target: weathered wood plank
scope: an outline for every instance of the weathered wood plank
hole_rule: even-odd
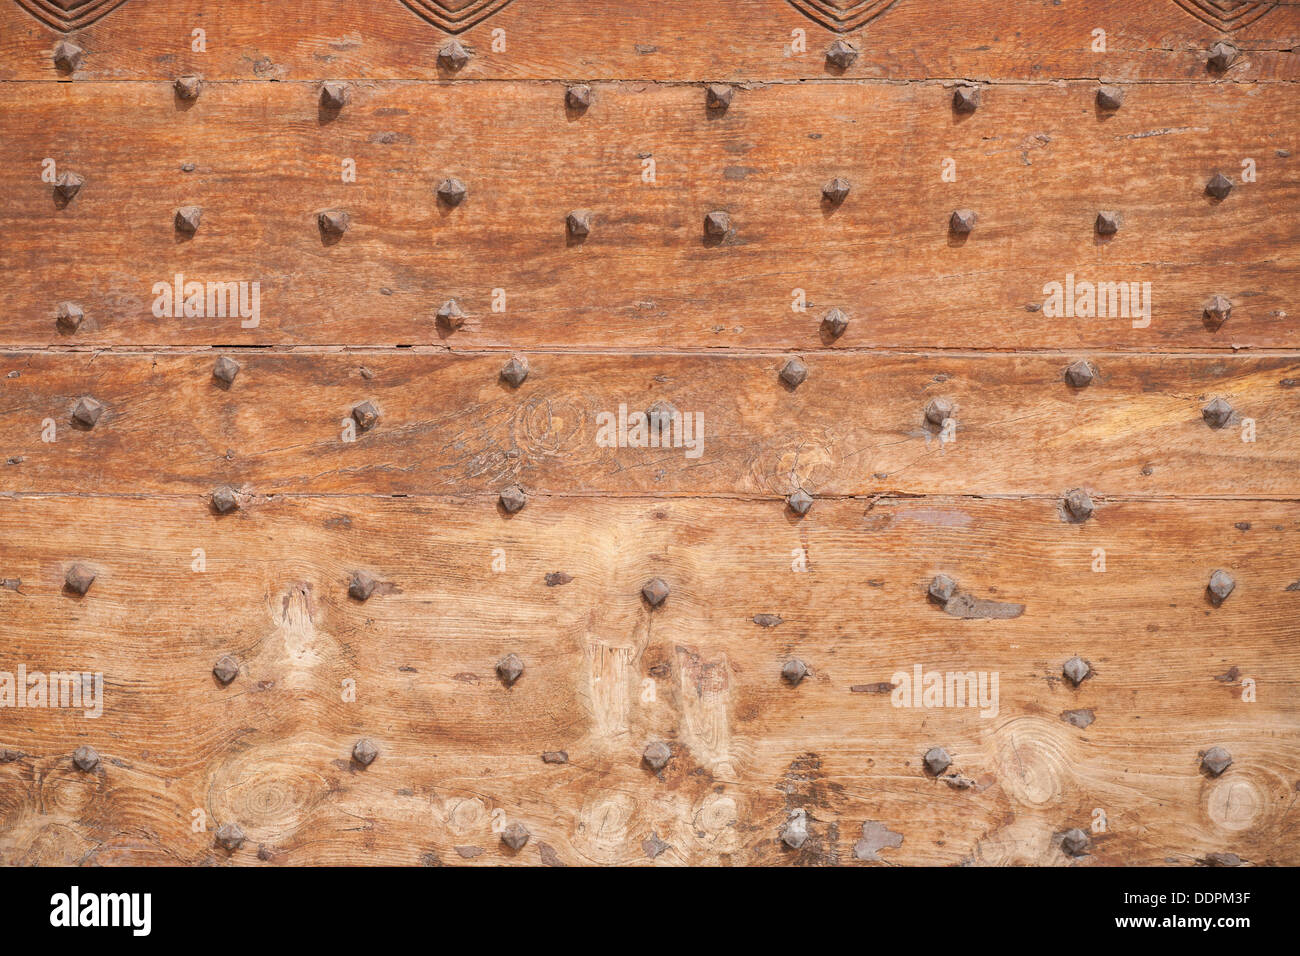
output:
[[[459,72],[437,63],[449,32],[424,21],[476,0],[106,1],[96,22],[60,32],[51,4],[0,3],[0,596],[0,864],[858,864],[1186,865],[1230,853],[1251,864],[1300,864],[1293,819],[1300,778],[1300,324],[1300,194],[1293,92],[1300,73],[1300,3],[1248,4],[1229,15],[1204,0],[877,1],[840,32],[814,24],[808,0],[491,0],[492,15],[458,34],[471,56]],[[258,285],[257,319],[153,314],[156,284],[175,278]],[[1051,282],[1150,283],[1151,316],[1074,317],[1045,307]],[[660,404],[703,430],[696,448],[604,447],[601,418]],[[10,705],[17,670],[102,673],[103,713]],[[915,671],[997,678],[996,706],[901,706],[892,685]],[[790,851],[779,834],[793,811],[808,815],[809,842]],[[351,226],[338,241],[323,240],[315,216],[343,209]],[[982,84],[978,110],[954,113],[954,82]],[[182,240],[172,220],[180,205],[203,207],[197,234]],[[1096,512],[1068,521],[1061,494],[1086,488]],[[433,190],[450,175],[469,187],[463,205],[440,205]],[[214,829],[232,821],[249,836],[234,853],[214,846]],[[50,48],[66,33],[83,62],[60,74]],[[861,54],[840,73],[824,57],[838,35]],[[341,111],[319,108],[321,80],[347,84]],[[522,852],[503,847],[500,826],[520,822],[532,832]],[[72,201],[57,201],[54,171],[86,177]],[[1241,49],[1226,72],[1206,63],[1221,38]],[[705,106],[708,82],[736,87],[726,111]],[[72,422],[85,395],[104,403],[93,429]],[[592,213],[586,241],[565,237],[566,213]],[[378,419],[351,442],[351,411],[365,401]],[[954,208],[979,214],[968,239],[947,230]],[[512,352],[531,365],[522,386],[499,377]],[[433,320],[452,297],[469,315],[455,330]],[[1096,106],[1101,80],[1125,90],[1117,112]],[[1090,830],[1086,855],[1064,853],[1061,832]],[[650,741],[672,745],[662,773],[641,760]],[[564,108],[570,82],[591,84],[589,108]],[[925,420],[931,399],[952,403],[951,429]],[[1119,213],[1119,233],[1102,240],[1093,225],[1101,210]],[[172,79],[201,73],[198,100],[182,101]],[[511,515],[496,496],[517,482],[529,501]],[[706,212],[730,215],[726,238],[705,237]],[[808,366],[797,389],[778,377],[791,355]],[[1233,305],[1220,328],[1203,311],[1215,293]],[[1204,194],[1216,170],[1236,184],[1221,202]],[[1233,754],[1221,776],[1200,766],[1214,746]],[[781,500],[798,488],[816,496],[802,518]],[[841,205],[821,199],[832,176],[853,184]],[[922,762],[936,745],[954,760],[938,778]],[[363,736],[380,748],[367,769],[349,757]],[[525,668],[512,687],[495,670],[512,652]],[[1234,579],[1225,601],[1206,591],[1216,568]],[[655,576],[670,590],[654,610],[640,591]],[[222,354],[242,365],[224,387],[212,375]],[[1202,417],[1212,398],[1231,403],[1222,428]],[[374,576],[367,601],[348,595],[355,572]],[[956,581],[948,601],[926,595],[936,574]],[[850,320],[840,336],[819,327],[832,307]],[[1090,384],[1067,384],[1066,366],[1089,361]],[[100,765],[77,770],[77,746],[95,747]],[[1073,656],[1089,662],[1081,685],[1064,675]],[[238,666],[228,684],[213,672],[223,654]],[[794,657],[808,667],[801,682],[782,679]]]
[[[1218,39],[1231,38],[1244,52],[1228,73],[1230,79],[1295,80],[1298,68],[1292,50],[1300,41],[1300,7],[1284,0],[1254,22],[1198,17],[1172,0],[1092,0],[1076,3],[947,0],[940,15],[927,0],[901,0],[871,5],[882,12],[866,23],[823,21],[849,27],[843,33],[828,29],[783,0],[656,0],[639,4],[616,0],[515,0],[458,37],[473,57],[457,75],[463,80],[510,78],[643,78],[660,80],[801,79],[827,74],[826,49],[838,36],[854,42],[861,54],[846,75],[913,79],[940,76],[1039,78],[1107,75],[1147,79],[1207,79],[1208,50]],[[89,54],[76,78],[149,79],[196,71],[216,79],[287,80],[333,77],[439,78],[438,52],[452,35],[419,18],[399,0],[300,0],[291,9],[252,0],[171,0],[166,4],[130,0],[74,36]],[[56,79],[49,49],[61,35],[8,2],[0,6],[0,79]],[[206,50],[192,50],[192,30],[205,30]],[[791,48],[795,29],[805,32],[806,53]],[[1094,51],[1094,30],[1106,31],[1105,52]],[[493,34],[504,30],[505,49],[493,51]]]
[[[529,378],[516,390],[499,378],[506,356],[380,351],[356,353],[236,353],[241,369],[229,390],[212,378],[217,354],[9,353],[0,357],[0,451],[10,463],[0,469],[0,492],[202,495],[225,483],[256,497],[281,494],[425,494],[481,496],[485,507],[505,485],[518,482],[531,494],[787,495],[799,487],[815,495],[863,495],[881,493],[1057,496],[1079,485],[1102,497],[1191,495],[1296,496],[1300,493],[1300,357],[1289,356],[933,355],[804,354],[809,377],[794,390],[778,378],[787,356],[531,354]],[[636,445],[631,418],[664,401],[704,436],[694,447],[684,431],[676,448]],[[71,415],[87,394],[105,406],[93,429],[77,428]],[[1065,366],[1085,356],[1098,376],[1083,389],[1065,383]],[[945,431],[925,421],[931,399],[952,401],[955,425]],[[379,423],[344,438],[354,406],[373,402]],[[1208,425],[1202,409],[1217,397],[1230,403],[1233,417],[1219,429]],[[617,433],[621,404],[629,420],[626,442]]]
[[[167,84],[4,84],[0,98],[0,233],[4,243],[5,345],[372,344],[438,343],[453,348],[1063,348],[1172,349],[1294,347],[1300,339],[1296,216],[1300,195],[1292,89],[1236,84],[1142,86],[1109,118],[1097,115],[1092,82],[988,87],[978,113],[956,120],[943,84],[857,86],[844,84],[771,85],[739,93],[725,116],[709,116],[700,89],[652,84],[596,84],[596,101],[582,118],[564,116],[562,84],[446,85],[360,83],[337,118],[321,120],[312,83],[215,84],[188,110],[177,109]],[[259,283],[258,326],[245,329],[238,318],[154,317],[155,285],[179,274],[192,281]],[[1150,283],[1151,318],[1055,316],[1043,308],[1049,283]],[[39,176],[46,157],[88,181],[63,209]],[[1258,177],[1216,204],[1203,191],[1216,169],[1239,181],[1244,159],[1255,160]],[[314,216],[327,207],[347,210],[352,226],[336,244],[324,244]],[[470,198],[455,210],[439,205],[434,189],[448,175],[465,181]],[[592,233],[581,245],[566,240],[565,216],[576,207],[593,212]],[[186,203],[204,208],[198,234],[179,242],[172,215]],[[704,236],[703,217],[716,208],[730,213],[733,232],[718,245]],[[454,334],[435,326],[435,312],[451,297],[470,315]],[[74,335],[56,327],[56,307],[65,300],[81,304],[87,318]],[[1206,326],[1204,306],[1214,293],[1229,297],[1233,315],[1218,330]],[[818,332],[823,315],[834,306],[849,315],[849,330],[831,343]],[[964,243],[948,234],[948,215],[965,206],[980,219]],[[840,175],[854,186],[838,209],[822,201],[821,186]],[[1093,222],[1107,208],[1123,217],[1118,235],[1099,241]],[[640,181],[644,156],[656,161],[655,184]],[[358,182],[341,182],[343,160],[356,160]],[[941,182],[945,159],[956,161],[956,182]],[[805,290],[807,312],[793,312],[795,289]]]
[[[1066,864],[1052,835],[1107,817],[1082,864],[1190,863],[1214,852],[1233,852],[1251,863],[1298,863],[1290,826],[1300,746],[1296,563],[1300,510],[1294,502],[1116,502],[1107,520],[1066,528],[1048,503],[947,499],[828,503],[797,524],[756,503],[686,500],[546,500],[513,521],[440,501],[282,499],[230,519],[204,518],[179,501],[55,498],[0,501],[0,578],[0,611],[7,622],[5,669],[102,671],[104,714],[95,720],[57,709],[0,709],[0,747],[17,753],[0,765],[0,858],[4,863],[255,862],[258,844],[284,863],[646,863],[642,842],[655,833],[670,846],[658,863],[850,863],[864,821],[877,821],[904,838],[884,861]],[[863,692],[919,665],[928,670],[999,673],[998,714],[984,719],[975,708],[895,708],[888,693]],[[947,572],[972,596],[1023,603],[1018,619],[958,620],[925,599],[928,579]],[[534,838],[518,856],[506,852],[491,829],[495,811],[527,824]],[[782,849],[776,835],[791,809],[807,809],[813,837],[799,853]],[[1205,582],[1214,567],[1232,571],[1238,589],[1217,609],[1205,600]],[[64,570],[75,559],[99,573],[84,598],[61,592]],[[671,741],[675,756],[660,778],[638,763],[649,739]],[[364,606],[345,595],[347,575],[362,566],[383,583]],[[937,744],[952,752],[957,779],[927,777],[920,756]],[[213,848],[211,829],[233,819],[250,838],[233,856]],[[1218,779],[1198,772],[1199,751],[1225,746],[1234,764]],[[525,661],[525,674],[508,690],[492,674],[497,659],[513,651]],[[665,605],[650,612],[637,590],[656,574],[672,587]],[[97,748],[104,763],[91,775],[74,770],[68,755],[81,743]],[[382,755],[363,772],[347,756],[358,737],[373,737]],[[1062,662],[1077,653],[1094,669],[1077,689],[1060,678]],[[223,688],[210,672],[223,653],[239,658],[240,676]],[[796,688],[779,677],[792,656],[812,671]],[[1060,715],[1086,709],[1094,721],[1081,730]],[[568,764],[545,764],[541,752],[564,750]],[[207,832],[191,832],[193,810],[203,810]],[[806,573],[792,573],[792,550],[806,556]],[[355,680],[356,702],[341,700],[343,681]],[[1095,574],[1095,548],[1106,549],[1106,572]]]

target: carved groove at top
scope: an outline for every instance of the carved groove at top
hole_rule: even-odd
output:
[[[1257,20],[1277,6],[1277,0],[1174,0],[1179,6],[1202,22],[1225,32],[1232,32]]]
[[[103,17],[127,0],[16,0],[20,7],[47,26],[62,33],[69,33],[87,26]]]
[[[792,5],[803,14],[819,24],[835,32],[848,32],[859,28],[887,11],[898,0],[788,0]]]
[[[512,0],[401,0],[405,5],[423,19],[449,33],[456,34],[462,33],[503,9]]]

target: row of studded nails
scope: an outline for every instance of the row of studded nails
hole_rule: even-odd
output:
[[[859,52],[853,44],[843,39],[836,39],[827,49],[825,56],[828,63],[839,70],[847,70],[859,58]],[[1225,41],[1218,41],[1210,49],[1207,64],[1207,68],[1220,73],[1224,72],[1236,61],[1240,51],[1232,44]]]
[[[340,81],[326,81],[320,87],[319,104],[322,109],[332,112],[340,111],[350,100],[347,84]],[[981,97],[980,88],[975,86],[958,86],[953,92],[952,107],[957,113],[972,114],[979,108]],[[724,84],[708,84],[705,88],[705,100],[707,108],[718,111],[729,110],[734,97],[734,88]],[[589,108],[593,101],[593,91],[589,84],[573,84],[565,88],[565,104],[568,109],[581,112]],[[1098,107],[1107,111],[1116,111],[1123,105],[1126,95],[1124,88],[1113,85],[1101,85],[1093,94]],[[173,89],[180,98],[187,101],[197,100],[204,82],[198,75],[185,75],[174,80]]]
[[[316,212],[317,227],[324,238],[337,241],[351,228],[352,215],[345,209],[329,209]],[[565,227],[569,238],[584,241],[592,232],[594,215],[591,210],[582,209],[569,212],[565,218]],[[202,207],[195,205],[186,205],[175,209],[172,222],[177,232],[187,236],[195,236],[200,226]],[[703,233],[709,238],[719,240],[733,233],[731,214],[723,210],[712,210],[703,217]],[[436,189],[439,200],[453,207],[461,204],[468,197],[468,187],[459,179],[449,178],[442,181]],[[947,219],[949,232],[954,235],[965,236],[973,232],[978,219],[976,211],[964,208],[952,211]],[[65,201],[69,201],[78,194],[85,183],[84,177],[77,172],[66,171],[59,174],[54,187],[56,194]],[[1118,233],[1122,220],[1121,214],[1113,210],[1102,210],[1097,213],[1093,225],[1094,231],[1100,236],[1112,236]],[[846,199],[851,189],[850,181],[837,176],[822,187],[821,196],[830,205],[839,205]],[[1233,182],[1219,171],[1205,185],[1205,192],[1217,200],[1224,200],[1233,188]]]
[[[1085,388],[1098,376],[1097,366],[1086,360],[1080,359],[1066,367],[1063,373],[1063,380],[1073,388]],[[499,370],[499,377],[515,388],[519,386],[528,378],[530,366],[526,356],[515,354]],[[938,428],[954,415],[955,405],[949,398],[933,398],[925,406],[925,420]],[[1234,409],[1225,401],[1217,397],[1203,408],[1203,419],[1214,427],[1220,427],[1230,419]],[[231,386],[243,367],[227,356],[220,356],[214,364],[211,377],[225,386]],[[797,358],[790,358],[782,367],[778,376],[788,385],[796,387],[807,379],[808,367]],[[379,412],[372,402],[367,401],[356,406],[351,413],[358,427],[364,432],[377,424]],[[849,321],[840,310],[832,309],[823,320],[823,326],[842,334]],[[1220,322],[1226,321],[1231,311],[1230,303],[1216,296],[1206,308],[1207,317],[1213,309]],[[86,402],[93,417],[74,414],[79,422],[91,426],[98,420],[102,405],[92,398],[86,397],[81,400]],[[440,319],[465,315],[453,299],[438,310]],[[657,416],[674,416],[675,410],[665,403],[656,403],[651,410]],[[60,305],[60,316],[66,311],[71,316],[81,314],[79,307],[69,303]]]
[[[1210,775],[1216,777],[1222,775],[1233,762],[1231,754],[1221,746],[1214,746],[1201,753],[1201,768]],[[642,760],[651,769],[657,772],[665,768],[673,757],[672,749],[666,742],[656,740],[649,743],[642,751]],[[933,747],[924,754],[922,763],[931,776],[939,777],[953,764],[952,757],[944,747]],[[360,767],[368,767],[380,756],[379,747],[370,738],[361,738],[355,743],[351,753],[352,758]],[[87,745],[81,745],[75,749],[72,758],[74,766],[80,771],[89,773],[95,771],[101,763],[101,757],[95,749]],[[545,763],[567,763],[567,755],[562,752],[548,752],[542,755]]]
[[[1091,497],[1084,489],[1071,489],[1061,500],[1061,507],[1072,523],[1081,523],[1091,517],[1096,509]],[[240,508],[236,491],[229,486],[221,486],[211,494],[211,504],[218,514],[228,514]],[[527,495],[519,485],[509,485],[499,493],[498,500],[503,509],[510,514],[518,513],[527,503]],[[813,496],[803,488],[798,488],[785,499],[791,511],[800,516],[807,514],[814,502]]]
[[[53,47],[52,58],[56,66],[64,72],[73,72],[81,68],[85,58],[85,50],[71,40],[61,40]],[[437,59],[440,66],[447,70],[458,71],[468,64],[473,55],[457,40],[453,39],[444,44],[438,52]],[[188,75],[175,80],[177,92],[185,98],[191,99],[197,96],[201,85],[200,77]],[[59,0],[66,3],[70,0]]]
[[[73,301],[63,301],[58,304],[55,311],[55,326],[61,333],[72,334],[78,332],[84,323],[86,314],[83,306]],[[1215,294],[1205,301],[1201,312],[1205,325],[1215,331],[1231,318],[1232,302],[1223,294]],[[463,327],[467,314],[456,299],[449,299],[435,313],[436,322],[449,331],[456,331]],[[842,309],[836,307],[829,310],[822,318],[819,327],[829,338],[839,339],[849,327],[850,319]],[[1066,374],[1067,381],[1076,387],[1087,386],[1095,374],[1095,370],[1083,359],[1068,367]],[[515,355],[501,375],[516,387],[527,375],[527,360]],[[222,375],[216,376],[229,384],[238,368],[236,364],[229,380]]]
[[[437,59],[439,66],[446,70],[455,72],[464,68],[474,55],[457,40],[451,39],[438,50]],[[86,52],[78,45],[68,40],[61,40],[54,46],[52,58],[55,64],[62,71],[73,72],[81,67]],[[828,64],[838,70],[846,70],[856,62],[860,55],[856,46],[844,39],[837,39],[830,44],[824,54]],[[1207,68],[1219,73],[1225,72],[1238,58],[1240,51],[1236,46],[1225,41],[1218,41],[1210,48],[1207,60]]]
[[[1228,571],[1217,569],[1212,572],[1206,587],[1207,597],[1215,607],[1221,606],[1236,588],[1236,581]],[[350,597],[360,602],[368,601],[380,587],[380,581],[364,570],[354,570],[349,576],[347,592]],[[97,576],[93,569],[81,563],[73,563],[65,571],[65,585],[69,591],[84,596],[89,590]],[[948,604],[957,592],[957,583],[949,575],[939,574],[932,579],[927,588],[927,599],[941,606]],[[641,587],[641,596],[652,609],[663,605],[670,593],[669,585],[661,578],[654,578]],[[1064,508],[1078,521],[1087,519],[1092,513],[1092,504],[1085,492],[1075,490],[1065,497]],[[522,672],[522,664],[517,657],[511,655],[498,664],[498,672],[511,685]],[[1088,664],[1075,657],[1065,667],[1066,676],[1077,686],[1089,675]],[[784,672],[787,679],[796,685],[808,671],[801,661],[794,661],[794,670]],[[518,504],[514,508],[506,504],[506,492],[502,492],[502,503],[508,510],[517,511],[523,507],[524,495],[516,486],[508,490]],[[224,658],[217,665],[234,663]],[[226,488],[220,494],[234,495]],[[235,673],[226,668],[226,673]]]

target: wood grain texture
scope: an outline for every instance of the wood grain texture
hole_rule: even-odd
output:
[[[12,654],[35,668],[104,671],[105,709],[97,720],[61,711],[0,710],[0,745],[21,755],[0,766],[0,857],[6,862],[258,862],[259,843],[280,863],[645,863],[652,832],[671,847],[657,863],[851,863],[863,822],[878,821],[904,838],[885,863],[1068,863],[1052,837],[1103,810],[1109,824],[1079,865],[1186,863],[1227,851],[1255,864],[1296,864],[1293,817],[1299,752],[1296,559],[1300,512],[1294,502],[1118,503],[1107,522],[1063,526],[1048,503],[936,498],[825,505],[795,524],[757,503],[547,500],[509,521],[440,501],[280,499],[255,514],[197,520],[186,504],[147,500],[0,500],[4,576],[22,583],[0,591]],[[937,671],[999,671],[999,710],[894,708],[889,694],[861,692],[919,664]],[[925,600],[926,582],[943,571],[974,595],[1024,603],[1021,618],[959,621]],[[250,842],[231,856],[189,828],[196,808],[212,823],[238,821]],[[799,852],[782,849],[777,833],[792,808],[806,808],[814,838]],[[929,746],[946,746],[965,787],[924,775],[919,758]],[[529,826],[534,839],[515,856],[491,830],[496,810]],[[83,599],[59,591],[67,561],[89,562],[100,574]],[[1205,580],[1216,566],[1237,575],[1238,590],[1218,609],[1205,601]],[[669,740],[675,757],[659,777],[638,763],[647,739]],[[346,598],[346,576],[367,567],[382,583],[365,605]],[[1198,773],[1199,751],[1218,744],[1235,759],[1219,779]],[[105,762],[92,776],[72,770],[68,754],[81,743],[98,748]],[[650,574],[670,582],[668,602],[651,612],[637,594]],[[491,671],[511,651],[525,660],[524,676],[507,690]],[[1060,678],[1062,661],[1079,653],[1095,672],[1076,689]],[[358,736],[376,740],[382,755],[363,772],[347,756]],[[209,672],[222,653],[240,660],[240,676],[224,689]],[[806,660],[812,674],[795,688],[779,679],[789,656]],[[1096,719],[1082,731],[1060,715],[1083,708]],[[1107,572],[1090,572],[1095,547],[1107,550]],[[357,702],[340,702],[343,680],[356,680]],[[791,550],[805,552],[808,571],[792,573]],[[541,752],[564,750],[568,764],[544,764]],[[205,549],[206,572],[192,572],[193,548]],[[1246,679],[1257,683],[1257,701],[1241,701]],[[755,614],[779,616],[776,626],[757,626]],[[544,576],[559,571],[571,579],[549,587]]]
[[[51,62],[58,29],[0,3],[0,613],[0,705],[15,670],[103,673],[103,712],[0,706],[0,864],[491,865],[1198,865],[1232,853],[1249,865],[1300,865],[1294,808],[1300,796],[1300,172],[1296,122],[1300,4],[1283,0],[1247,23],[1216,24],[1199,0],[883,0],[841,34],[813,23],[805,0],[512,0],[457,35],[472,57],[458,72],[437,63],[450,34],[416,14],[439,0],[126,1],[68,35],[85,53],[71,74]],[[659,404],[704,424],[699,457],[687,448],[603,447],[600,417]],[[891,685],[915,669],[998,677],[996,714],[968,706],[897,707]],[[257,282],[258,318],[154,315],[156,283]],[[1064,317],[1045,307],[1050,283],[1150,283],[1151,316]],[[1092,517],[1066,521],[1061,495],[1076,487],[1092,494]],[[838,36],[861,53],[842,73],[826,67],[825,50]],[[780,829],[801,810],[811,834],[801,850],[784,846]],[[351,217],[338,241],[323,239],[315,216],[332,208]],[[961,598],[942,606],[926,596],[935,574],[953,577]],[[344,82],[348,101],[337,113],[319,107],[322,80]],[[378,423],[345,442],[350,412],[371,401]],[[434,189],[453,175],[469,188],[461,206],[440,205]],[[173,216],[182,205],[203,207],[197,234],[178,237]],[[231,853],[213,842],[219,824],[239,823],[249,840]],[[927,401],[953,402],[953,431],[925,423]],[[673,758],[658,774],[641,760],[648,742],[667,741]],[[980,85],[974,114],[953,111],[955,83]],[[104,403],[93,429],[71,422],[82,395]],[[1225,73],[1206,64],[1220,39],[1241,50]],[[1212,429],[1201,411],[1214,398],[1231,403],[1231,421]],[[706,107],[705,83],[735,86],[726,111]],[[56,199],[56,172],[86,177],[71,202]],[[1211,295],[1229,299],[1232,317],[1216,328],[1204,314]],[[1084,359],[1096,374],[1086,388],[1067,385],[1065,367]],[[732,220],[723,240],[705,236],[704,215],[717,209]],[[1124,88],[1117,112],[1096,107],[1099,81]],[[510,515],[497,497],[511,483],[528,493],[525,509]],[[1236,581],[1220,606],[1206,592],[1216,568]],[[592,214],[585,242],[565,236],[571,210]],[[84,596],[64,586],[74,563],[96,575]],[[434,319],[453,297],[468,316],[454,331]],[[1217,745],[1234,759],[1216,778],[1199,761]],[[531,367],[518,388],[499,377],[512,354]],[[954,757],[941,779],[922,767],[935,745]],[[959,207],[979,216],[966,240],[947,229]],[[512,652],[525,672],[508,688],[494,670]],[[365,603],[347,594],[357,570],[378,582]],[[653,611],[639,592],[655,576],[671,591]],[[1088,831],[1085,855],[1062,852],[1063,830]],[[591,106],[566,110],[565,89],[590,83]],[[61,302],[85,310],[76,331],[55,325]],[[203,76],[193,103],[173,92],[176,76]],[[797,389],[778,378],[791,356],[809,370]],[[380,748],[367,769],[349,757],[363,736]],[[499,832],[517,821],[532,838],[511,852]],[[821,199],[833,176],[852,183],[842,205]],[[241,364],[226,388],[212,376],[220,355]],[[1204,191],[1217,170],[1235,183],[1221,202]],[[1061,670],[1077,654],[1092,670],[1078,687]],[[218,516],[212,493],[230,485],[239,508]],[[802,518],[782,500],[798,488],[815,496]],[[91,773],[72,764],[79,744],[103,757]],[[833,307],[850,320],[838,338],[820,328]],[[1100,211],[1119,213],[1118,234],[1097,236]],[[212,673],[223,654],[239,664],[228,686]],[[810,670],[795,687],[781,677],[792,657]]]
[[[1226,33],[1169,0],[1101,0],[1068,4],[1047,1],[947,0],[940,15],[927,0],[900,0],[861,28],[839,33],[823,28],[783,0],[656,0],[647,4],[615,0],[516,0],[458,38],[474,56],[458,75],[458,79],[623,79],[688,80],[801,79],[827,76],[825,49],[839,36],[854,42],[862,54],[846,75],[867,78],[912,79],[959,76],[1034,79],[1106,75],[1134,79],[1205,79],[1209,46],[1226,36],[1246,53],[1230,70],[1229,79],[1296,80],[1298,70],[1293,49],[1300,41],[1300,6],[1284,0],[1256,21]],[[419,18],[399,0],[302,0],[287,14],[283,5],[247,0],[171,0],[166,4],[131,0],[75,36],[89,54],[77,78],[122,80],[159,79],[196,71],[214,79],[293,80],[329,77],[432,79],[442,76],[436,56],[450,35]],[[0,79],[57,79],[49,51],[61,34],[43,25],[9,1],[0,6]],[[191,51],[191,30],[206,30],[207,52]],[[806,31],[806,54],[790,50],[795,29]],[[1093,52],[1095,29],[1107,32],[1106,53]],[[492,34],[504,29],[507,49],[493,53]]]
[[[167,84],[5,85],[0,95],[0,189],[13,200],[0,213],[8,260],[4,288],[13,317],[0,332],[6,345],[353,344],[437,343],[450,347],[747,349],[823,347],[817,328],[827,309],[841,307],[852,321],[835,348],[1102,348],[1292,347],[1300,339],[1296,209],[1300,199],[1293,89],[1233,84],[1141,86],[1115,115],[1098,116],[1094,83],[992,87],[974,117],[955,117],[945,85],[772,85],[741,92],[723,117],[709,116],[700,89],[642,84],[597,85],[594,105],[580,118],[566,117],[561,84],[494,84],[490,95],[458,85],[360,84],[338,117],[321,118],[313,84],[220,85],[179,110]],[[260,326],[248,330],[232,318],[155,318],[154,285],[187,280],[259,282]],[[1151,318],[1065,318],[1042,309],[1047,284],[1071,276],[1094,282],[1150,283]],[[88,179],[77,197],[61,209],[39,174],[46,157]],[[1216,203],[1203,190],[1217,169],[1240,181],[1243,159],[1254,159],[1258,176]],[[353,225],[338,243],[324,243],[314,216],[329,207],[347,210]],[[470,314],[466,329],[450,335],[433,324],[436,310],[451,297]],[[81,303],[88,319],[75,336],[57,330],[54,310],[65,299]],[[173,226],[174,211],[187,203],[204,208],[199,233],[182,242]],[[449,175],[464,180],[470,197],[454,210],[438,203],[434,189]],[[1233,317],[1216,331],[1205,327],[1204,304],[1215,293],[1230,298]],[[592,233],[581,245],[566,237],[565,217],[574,208],[592,211]],[[719,244],[705,237],[703,217],[716,208],[730,213],[733,232]],[[964,242],[948,234],[954,208],[975,209],[980,221]],[[839,208],[822,201],[822,185],[840,175],[854,188]],[[1103,241],[1093,229],[1099,210],[1120,212],[1121,232]],[[656,161],[656,183],[640,181],[644,156]],[[357,162],[357,182],[341,182],[343,160]],[[946,159],[956,161],[956,183],[940,181]],[[792,311],[794,289],[805,290],[807,312]],[[504,290],[504,312],[492,311],[495,289]]]
[[[1099,376],[1085,388],[1071,388],[1062,377],[1068,358],[1055,355],[807,355],[808,380],[793,390],[778,378],[787,356],[532,355],[529,378],[516,390],[498,378],[507,356],[378,351],[357,353],[239,353],[242,369],[229,390],[212,378],[215,354],[11,354],[0,356],[0,445],[10,462],[0,470],[0,492],[201,495],[224,483],[256,497],[278,494],[430,494],[492,497],[517,481],[530,493],[785,496],[800,487],[815,495],[905,494],[1056,495],[1080,485],[1101,496],[1300,495],[1300,356],[1089,356]],[[674,448],[621,443],[606,423],[643,412],[664,401],[703,435],[693,451],[688,432]],[[955,403],[955,425],[945,433],[925,421],[926,404],[935,397]],[[84,394],[104,403],[104,412],[90,431],[74,425],[71,411]],[[371,430],[343,435],[354,407],[368,400],[381,414]],[[1229,424],[1213,429],[1201,412],[1216,397],[1235,409]]]

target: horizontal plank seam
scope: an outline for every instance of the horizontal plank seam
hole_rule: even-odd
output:
[[[1060,500],[1061,491],[1017,494],[958,492],[926,493],[891,490],[887,492],[864,492],[849,494],[815,494],[814,499],[821,502],[859,501],[871,508],[885,502],[928,500],[985,500],[999,502],[1050,502]],[[739,503],[769,503],[786,500],[784,495],[683,492],[645,493],[536,491],[528,488],[530,501],[550,498],[631,501],[729,501]],[[280,499],[292,499],[296,501],[354,499],[397,500],[458,500],[473,499],[496,500],[498,493],[492,490],[483,491],[388,493],[341,492],[335,493],[300,492],[249,494],[251,500],[270,502]],[[1299,489],[1294,495],[1175,495],[1093,494],[1094,501],[1104,503],[1172,504],[1202,502],[1263,503],[1300,503]],[[147,502],[180,503],[210,497],[206,492],[167,494],[147,493],[65,492],[55,491],[21,492],[0,492],[0,501],[60,499],[122,501],[134,500]]]
[[[512,353],[540,355],[664,358],[682,357],[741,358],[777,357],[796,352],[810,356],[863,355],[921,358],[935,356],[950,358],[1004,356],[1071,356],[1085,351],[1089,356],[1124,358],[1141,357],[1230,358],[1247,354],[1253,358],[1300,359],[1300,351],[1285,348],[1234,346],[1159,350],[1095,348],[1084,345],[1070,348],[993,348],[985,349],[929,347],[845,347],[832,349],[800,346],[739,348],[732,346],[705,347],[694,349],[597,348],[550,346],[500,346],[477,348],[452,348],[430,345],[347,345],[331,344],[298,346],[213,344],[177,346],[132,345],[112,347],[42,347],[0,346],[0,357],[52,357],[62,355],[141,357],[206,355],[215,352],[235,352],[247,355],[311,355],[386,354],[455,355],[469,357],[498,357]]]
[[[708,78],[672,80],[643,76],[606,77],[583,77],[582,82],[589,84],[637,83],[663,87],[700,88],[719,81],[742,88],[749,86],[806,86],[810,84],[833,86],[891,86],[902,87],[934,84],[975,83],[992,86],[1050,89],[1062,83],[1113,83],[1127,87],[1191,85],[1198,87],[1296,85],[1300,80],[1277,78],[1228,79],[1151,78],[1115,80],[1112,75],[1055,77],[1049,80],[997,79],[984,76],[952,75],[906,79],[819,76],[770,78],[734,78],[723,81]],[[316,87],[326,80],[364,84],[407,84],[442,87],[495,84],[547,84],[565,86],[576,81],[570,76],[520,78],[516,77],[444,78],[373,76],[349,76],[324,74],[315,78],[296,80],[246,78],[217,78],[204,81],[208,85],[262,85]],[[176,74],[160,74],[157,78],[71,79],[58,77],[42,78],[0,78],[0,83],[15,86],[26,84],[125,85],[171,84]],[[1243,56],[1252,53],[1293,53],[1289,47],[1242,50]],[[1135,55],[1156,52],[1175,52],[1166,47],[1131,52]]]

